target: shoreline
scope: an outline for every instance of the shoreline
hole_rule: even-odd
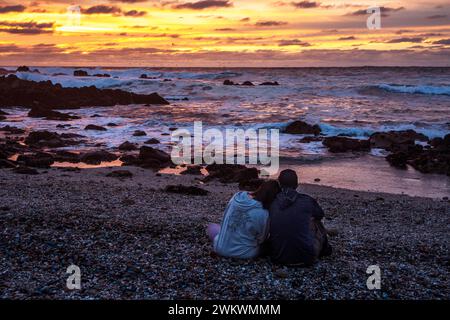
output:
[[[31,176],[15,174],[8,170],[0,170],[0,193],[3,203],[0,213],[0,219],[4,227],[1,232],[3,254],[0,263],[1,298],[26,299],[58,298],[63,299],[327,299],[448,299],[450,292],[445,284],[448,277],[448,237],[450,213],[449,201],[380,193],[355,191],[312,185],[302,185],[300,189],[316,198],[325,210],[325,225],[330,231],[330,241],[335,253],[310,268],[290,269],[273,266],[265,257],[252,261],[238,261],[220,258],[211,253],[211,246],[203,232],[207,222],[220,222],[227,202],[233,193],[238,191],[236,184],[202,183],[197,180],[198,176],[158,174],[152,171],[134,167],[92,169],[39,169],[40,174]],[[82,274],[82,291],[65,290],[66,269],[71,263],[80,266]],[[382,291],[369,291],[366,287],[366,268],[377,263],[382,269]],[[207,196],[173,195],[162,190],[168,184],[200,187],[210,192]],[[129,170],[134,177],[120,179],[105,176],[115,170]]]

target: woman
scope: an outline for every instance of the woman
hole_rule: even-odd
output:
[[[225,211],[222,225],[212,224],[208,226],[207,232],[210,239],[214,244],[214,251],[218,254],[225,257],[244,259],[249,259],[257,257],[261,252],[261,246],[266,239],[268,234],[268,221],[269,215],[268,210],[272,202],[280,191],[280,187],[276,181],[265,181],[255,193],[240,192],[234,195],[230,201]]]

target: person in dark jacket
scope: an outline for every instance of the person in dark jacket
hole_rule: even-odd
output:
[[[271,259],[275,264],[294,265],[311,265],[315,263],[319,257],[331,254],[331,247],[328,242],[326,231],[321,220],[324,218],[324,212],[315,199],[307,195],[296,192],[298,185],[298,178],[296,172],[292,170],[285,170],[280,173],[278,180],[282,190],[272,204],[269,211],[270,219],[270,233],[268,241],[268,248]]]

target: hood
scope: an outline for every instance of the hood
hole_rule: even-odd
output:
[[[293,189],[285,188],[287,189],[283,189],[277,196],[277,200],[278,199],[280,203],[280,207],[283,209],[287,208],[294,204],[297,199],[299,195],[297,191]]]
[[[244,210],[248,210],[252,208],[262,208],[262,204],[258,201],[253,199],[247,192],[238,192],[233,198],[233,203],[235,206]]]

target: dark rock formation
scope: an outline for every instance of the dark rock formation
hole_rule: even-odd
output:
[[[101,131],[107,131],[107,129],[101,126],[90,124],[91,125],[87,125],[84,130]]]
[[[151,144],[149,145],[155,144],[159,144],[160,142],[159,140],[155,138],[152,138],[144,142],[146,144]]]
[[[383,149],[394,152],[406,151],[410,146],[414,146],[416,140],[423,141],[428,141],[429,139],[425,135],[418,133],[413,130],[408,130],[404,131],[400,131],[380,132],[374,133],[370,138],[370,144],[372,148],[378,148]]]
[[[293,134],[311,134],[318,135],[321,133],[321,129],[319,125],[315,124],[316,125],[311,125],[303,121],[298,120],[300,121],[295,121],[289,124],[288,125],[284,131],[284,133]]]
[[[8,125],[3,127],[2,128],[1,126],[0,131],[7,132],[11,134],[22,134],[26,131],[20,128],[14,127]]]
[[[29,72],[31,71],[29,67],[25,66],[19,66],[16,70],[16,72]]]
[[[54,132],[44,131],[36,131],[30,133],[25,139],[25,143],[30,146],[37,147],[42,147],[57,148],[62,147],[79,144],[79,142],[72,140],[63,138],[62,136]]]
[[[102,151],[98,151],[88,152],[80,155],[80,162],[87,163],[87,164],[98,165],[102,163],[100,162],[110,162],[114,161],[118,159],[118,156],[112,153],[106,151],[100,150]]]
[[[19,155],[17,161],[18,163],[22,163],[27,166],[31,167],[42,168],[48,168],[54,163],[54,159],[52,155],[48,153],[41,152],[37,152],[39,153],[23,155]]]
[[[133,136],[138,137],[142,136],[146,136],[147,135],[145,131],[137,130],[133,133]]]
[[[249,81],[246,81],[241,84],[243,86],[254,86],[254,84],[253,83]]]
[[[195,166],[189,166],[185,169],[187,170],[182,171],[180,174],[187,175],[202,175],[201,168],[202,170],[202,167],[197,165],[193,165]]]
[[[259,85],[261,86],[279,86],[279,84],[276,80],[275,82],[264,82]]]
[[[14,75],[10,75],[6,77],[0,77],[0,105],[8,107],[12,106],[33,107],[37,105],[46,107],[50,109],[70,109],[94,106],[107,106],[137,104],[170,104],[156,93],[148,95],[136,94],[120,90],[104,89],[99,89],[93,86],[78,88],[64,88],[59,84],[54,84],[50,81],[37,82],[19,79]]]
[[[74,76],[77,77],[85,77],[89,76],[88,72],[81,70],[75,70],[73,73]]]
[[[351,151],[370,151],[370,144],[368,140],[363,140],[353,139],[345,137],[327,137],[323,139],[323,144],[330,150],[328,151],[335,153]]]
[[[52,110],[51,109],[39,106],[34,106],[36,107],[32,107],[28,114],[29,117],[36,118],[44,118],[47,120],[67,121],[75,119],[79,119],[79,117],[64,113]]]
[[[138,149],[136,145],[128,141],[127,141],[119,145],[118,149],[122,151],[131,151],[136,150]]]
[[[237,84],[230,80],[225,80],[223,84],[224,85],[228,86],[232,86],[237,85]]]
[[[24,166],[19,166],[14,169],[13,168],[13,172],[17,173],[18,174],[35,175],[39,174],[37,170],[35,169]]]

